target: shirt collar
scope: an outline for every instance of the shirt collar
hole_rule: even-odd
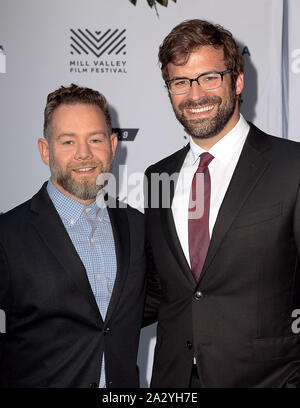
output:
[[[241,114],[239,120],[232,130],[229,132],[214,145],[212,147],[209,151],[212,155],[226,165],[230,161],[232,156],[237,149],[245,142],[247,135],[249,131],[249,125]],[[200,155],[206,151],[195,143],[190,136],[190,155],[189,164],[192,165],[197,161]]]
[[[79,219],[84,210],[89,213],[89,217],[96,217],[100,209],[99,208],[95,200],[94,202],[87,206],[68,196],[60,191],[55,187],[50,178],[47,185],[47,191],[55,207],[61,218],[65,219],[69,223],[72,225],[76,223]]]

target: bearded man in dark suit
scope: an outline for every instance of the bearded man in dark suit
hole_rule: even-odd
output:
[[[2,334],[2,351],[0,365],[2,387],[138,387],[139,380],[136,362],[144,299],[144,220],[142,214],[128,206],[121,207],[118,202],[106,196],[103,189],[111,170],[117,144],[117,136],[112,131],[110,115],[105,97],[97,91],[73,85],[69,87],[62,87],[48,95],[45,111],[44,138],[39,139],[38,144],[42,160],[50,166],[51,178],[32,199],[5,214],[0,216],[0,308],[6,312],[6,334]]]
[[[162,43],[159,52],[162,73],[176,117],[190,134],[190,144],[147,169],[148,192],[146,213],[146,230],[152,266],[148,281],[148,292],[145,313],[145,324],[158,320],[157,337],[151,386],[156,387],[293,387],[300,386],[300,336],[292,332],[292,312],[300,307],[300,278],[299,263],[300,241],[300,144],[268,135],[244,119],[239,110],[244,81],[243,60],[232,34],[221,26],[200,20],[188,20],[175,27]]]

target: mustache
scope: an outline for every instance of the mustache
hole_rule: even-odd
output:
[[[191,108],[195,108],[205,106],[212,104],[221,104],[222,100],[220,96],[215,95],[213,96],[209,96],[211,97],[206,96],[198,100],[186,100],[182,102],[178,105],[179,109]]]

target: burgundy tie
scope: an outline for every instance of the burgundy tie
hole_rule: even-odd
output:
[[[214,157],[210,153],[206,152],[200,155],[200,162],[197,170],[194,175],[190,194],[188,223],[189,249],[191,267],[195,280],[198,281],[202,270],[210,242],[209,231],[209,220],[210,198],[211,186],[208,165]]]

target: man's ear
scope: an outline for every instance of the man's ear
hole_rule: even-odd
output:
[[[244,75],[245,74],[241,73],[237,76],[236,83],[236,95],[240,95],[242,93],[244,86]]]
[[[49,166],[49,144],[48,140],[44,138],[40,138],[38,141],[38,146],[40,153],[42,159],[44,163],[48,166]]]
[[[112,150],[113,157],[115,157],[115,154],[118,142],[118,138],[116,133],[112,133],[110,137]]]

